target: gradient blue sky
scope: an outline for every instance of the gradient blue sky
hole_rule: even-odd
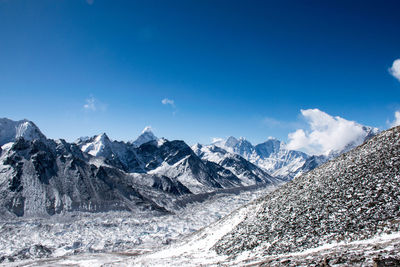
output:
[[[326,113],[380,128],[387,128],[396,110],[400,109],[400,83],[387,70],[400,55],[400,1],[182,1],[29,0],[0,0],[0,116],[15,119],[27,118],[35,122],[48,137],[72,140],[80,136],[106,132],[112,139],[127,140],[135,138],[145,126],[151,125],[156,135],[172,139],[182,139],[191,144],[196,142],[209,143],[211,137],[244,136],[254,143],[260,142],[271,136],[286,140],[287,134],[302,126],[300,109],[318,108]],[[165,104],[161,102],[166,98],[173,101]]]

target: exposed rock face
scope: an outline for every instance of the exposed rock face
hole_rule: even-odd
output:
[[[18,138],[11,148],[3,152],[0,159],[0,196],[1,214],[13,214],[20,216],[52,215],[67,211],[96,211],[119,210],[131,210],[142,208],[157,209],[161,211],[166,211],[151,200],[146,198],[135,188],[134,181],[130,176],[117,169],[104,166],[97,167],[87,163],[88,155],[82,153],[76,145],[69,144],[64,141],[56,141],[46,140],[46,144],[40,140],[28,141],[22,138]],[[177,188],[171,189],[172,184],[169,189],[179,191]]]
[[[331,242],[348,241],[365,239],[381,233],[387,233],[400,230],[400,127],[396,127],[379,134],[360,146],[348,152],[297,178],[257,201],[254,213],[250,213],[241,223],[228,234],[218,241],[214,248],[218,253],[233,254],[256,249],[269,255],[301,251]]]

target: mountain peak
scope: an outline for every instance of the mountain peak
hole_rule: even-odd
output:
[[[132,144],[138,147],[143,144],[151,141],[155,141],[159,139],[153,134],[152,129],[150,126],[146,126],[136,140],[132,142]]]
[[[152,131],[152,127],[150,126],[146,126],[141,133],[144,134],[145,133],[149,133],[153,134]]]
[[[100,134],[95,137],[95,141],[98,142],[103,142],[110,141],[109,137],[105,134],[107,133],[102,133]]]
[[[233,147],[237,145],[239,141],[239,140],[232,136],[231,136],[225,141],[225,145],[228,147]]]
[[[14,142],[17,138],[21,137],[26,140],[43,139],[47,139],[41,132],[39,128],[31,121],[25,119],[18,121],[14,121],[7,118],[0,118],[0,145],[11,142]]]

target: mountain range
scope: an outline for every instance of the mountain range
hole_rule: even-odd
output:
[[[148,128],[133,142],[112,141],[105,133],[88,138],[80,138],[74,143],[69,143],[64,140],[54,140],[46,138],[35,124],[27,120],[17,121],[6,119],[0,119],[0,196],[0,215],[5,216],[35,216],[52,215],[72,211],[88,211],[92,212],[114,210],[129,210],[146,209],[167,212],[173,210],[175,202],[180,196],[211,192],[223,189],[257,185],[277,185],[283,181],[278,178],[274,178],[258,167],[235,154],[232,161],[221,164],[199,158],[186,143],[178,140],[172,141],[156,138]]]
[[[268,138],[268,140],[260,144],[254,145],[242,137],[238,139],[232,136],[225,139],[219,139],[206,147],[198,144],[193,147],[193,151],[198,151],[198,154],[210,161],[219,162],[223,159],[224,155],[233,154],[241,155],[240,156],[264,170],[272,176],[281,178],[286,180],[290,180],[313,169],[329,160],[342,154],[361,144],[377,134],[380,131],[376,128],[365,126],[361,127],[362,134],[360,134],[358,139],[353,140],[344,147],[344,149],[338,150],[328,151],[324,154],[318,155],[309,155],[303,152],[289,149],[285,143],[274,138]],[[221,148],[216,150],[216,147]]]
[[[272,138],[263,143],[254,146],[244,138],[237,139],[232,137],[206,145],[197,144],[190,147],[183,141],[157,138],[147,126],[136,140],[127,142],[112,140],[104,133],[91,137],[81,137],[71,144],[65,141],[48,139],[33,122],[27,120],[15,121],[4,118],[0,120],[0,194],[5,197],[0,201],[1,215],[33,216],[43,214],[51,215],[71,211],[92,211],[149,209],[164,212],[174,210],[177,199],[186,195],[206,193],[226,189],[259,185],[260,186],[276,185],[294,178],[341,154],[343,151],[332,152],[327,155],[311,156],[299,151],[289,150],[283,142]],[[346,151],[377,133],[373,128],[365,127],[365,138],[348,144]]]

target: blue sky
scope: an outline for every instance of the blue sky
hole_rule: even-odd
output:
[[[48,137],[72,140],[80,136],[106,132],[112,139],[127,140],[135,138],[146,125],[152,126],[156,135],[172,139],[182,139],[190,143],[209,143],[212,137],[244,136],[254,143],[260,142],[271,136],[286,140],[289,133],[306,126],[300,110],[317,108],[329,114],[384,129],[394,120],[394,112],[400,109],[400,81],[389,73],[389,69],[400,56],[400,1],[170,1],[40,0],[36,1],[0,0],[0,91],[1,95],[0,116],[15,119],[27,118],[35,122]]]

